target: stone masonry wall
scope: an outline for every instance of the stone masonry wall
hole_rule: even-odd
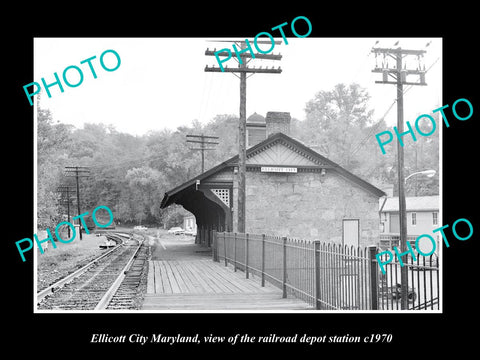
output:
[[[247,172],[246,183],[246,232],[253,233],[261,233],[305,239],[320,240],[326,242],[342,243],[342,219],[349,218],[360,218],[360,246],[365,246],[378,242],[379,231],[378,197],[366,191],[357,185],[342,177],[332,170],[327,170],[327,174],[322,177],[320,173],[306,173],[300,172],[295,174],[275,173]]]

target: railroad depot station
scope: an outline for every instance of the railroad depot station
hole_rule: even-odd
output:
[[[290,136],[290,114],[286,112],[268,112],[265,117],[255,114],[247,118],[246,190],[245,233],[265,234],[359,246],[370,245],[379,235],[379,198],[386,195],[383,191],[348,171]],[[162,209],[174,203],[181,205],[195,216],[198,229],[196,243],[211,247],[212,239],[212,230],[237,232],[238,154],[203,173],[166,192],[162,201]]]

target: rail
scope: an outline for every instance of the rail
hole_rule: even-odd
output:
[[[140,241],[138,246],[131,258],[112,285],[107,291],[100,301],[99,301],[94,310],[102,310],[106,309],[110,302],[122,283],[126,275],[133,263],[137,255],[143,244],[144,240]]]
[[[77,270],[61,279],[48,287],[37,293],[37,303],[39,303],[48,295],[61,288],[86,272],[88,269],[99,261],[117,251],[120,247],[122,243],[117,242],[116,246],[99,256]],[[115,241],[119,239],[119,237],[115,237]]]
[[[129,272],[134,263],[138,266],[137,256],[145,258],[139,254],[145,239],[142,234],[141,239],[135,238],[136,234],[131,234],[105,233],[108,239],[117,242],[114,248],[106,252],[74,272],[37,294],[37,302],[39,309],[84,310],[102,310],[115,301],[114,307],[121,309],[125,307],[131,308],[137,297],[130,292],[130,288],[135,287],[137,289],[140,278],[137,267],[133,275]],[[121,300],[112,300],[121,286],[123,292],[120,296]],[[130,240],[135,240],[138,244],[133,244],[124,241],[125,236]],[[129,296],[133,296],[130,302],[126,302],[125,290]],[[128,283],[123,287],[123,281],[128,275]],[[145,267],[140,263],[142,269]]]

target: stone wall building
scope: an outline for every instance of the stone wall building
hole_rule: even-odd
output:
[[[263,125],[259,115],[255,114],[255,121],[247,122],[247,137],[255,131],[255,136],[250,136],[247,150],[246,197],[246,233],[267,234],[363,246],[378,242],[379,228],[379,214],[378,210],[379,198],[385,195],[383,191],[356,176],[345,169],[289,136],[290,114],[283,112],[268,112]],[[237,155],[166,193],[162,202],[162,208],[174,203],[180,204],[195,215],[198,227],[197,242],[210,246],[211,242],[211,230],[224,231],[236,231],[237,223],[238,155]],[[265,135],[261,137],[263,130]]]

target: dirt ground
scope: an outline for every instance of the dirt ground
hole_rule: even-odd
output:
[[[58,280],[73,272],[104,252],[105,250],[100,249],[99,245],[104,244],[106,240],[105,236],[97,236],[94,234],[82,234],[82,241],[78,237],[71,242],[66,244],[56,241],[55,243],[57,247],[55,249],[50,242],[48,247],[43,254],[37,249],[36,259],[37,277],[37,292],[42,290]],[[40,241],[42,238],[39,233]]]
[[[211,250],[195,243],[195,237],[187,235],[172,235],[165,232],[158,232],[152,236],[152,260],[177,260],[182,259],[182,260],[194,258],[207,257],[211,256]]]

